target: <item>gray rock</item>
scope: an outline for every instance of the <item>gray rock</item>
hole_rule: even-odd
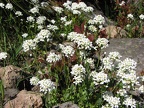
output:
[[[71,102],[66,102],[52,107],[53,108],[80,108],[75,104],[74,104]]]
[[[102,50],[107,53],[108,55],[110,51],[111,52],[116,51],[120,53],[122,57],[122,60],[126,59],[124,58],[129,58],[134,59],[137,63],[137,70],[136,70],[138,73],[142,71],[143,69],[144,71],[144,38],[123,38],[119,39],[115,38],[117,39],[110,39],[110,42],[109,47],[105,48],[107,49]]]
[[[16,96],[19,92],[19,90],[17,89],[12,88],[8,89],[5,89],[4,96],[5,94],[4,99],[4,104],[11,99],[13,99],[15,96],[16,98]]]
[[[18,79],[22,78],[20,74],[21,69],[15,66],[9,65],[10,66],[2,67],[0,69],[0,80],[1,78],[5,89],[8,88],[17,88],[17,84],[16,86]]]

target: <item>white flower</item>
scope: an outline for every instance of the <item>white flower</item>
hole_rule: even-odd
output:
[[[144,20],[144,15],[142,14],[138,17],[142,20]]]
[[[46,38],[47,43],[50,39],[51,34],[49,30],[45,29],[43,29],[36,35],[35,39],[39,42],[40,41],[44,41]]]
[[[80,8],[78,4],[79,3],[73,2],[71,5],[71,10],[76,10]]]
[[[35,21],[34,17],[30,16],[28,18],[27,16],[27,21],[30,22],[34,22]]]
[[[47,57],[46,61],[50,63],[56,62],[60,60],[61,59],[61,55],[57,54],[53,53],[55,52],[50,52],[48,56]]]
[[[131,106],[129,107],[133,108],[136,108],[136,103],[135,99],[132,99],[132,97],[128,97],[124,100],[123,104],[127,107]]]
[[[93,19],[94,24],[98,24],[101,25],[105,23],[105,18],[101,15],[96,15]],[[88,23],[89,23],[89,22],[88,21]]]
[[[99,47],[102,49],[108,47],[108,45],[109,41],[105,38],[98,38],[96,41],[96,43],[98,46]]]
[[[25,33],[21,35],[23,36],[21,37],[26,38],[28,35],[28,33]]]
[[[86,71],[84,67],[82,66],[84,65],[79,64],[81,65],[77,64],[72,67],[72,71],[70,73],[74,76],[79,76],[80,74],[80,76],[84,74],[85,74]]]
[[[63,5],[66,9],[71,10],[71,6],[69,6],[73,3],[71,1],[67,0],[68,1],[63,4]]]
[[[72,41],[74,41],[75,44],[76,42],[78,49],[83,49],[90,50],[93,46],[92,47],[92,42],[87,38],[86,37],[84,34],[80,34],[75,32],[72,32],[68,34],[67,38]]]
[[[127,15],[127,18],[133,20],[134,18],[132,14],[131,13]]]
[[[78,84],[82,82],[83,80],[84,75],[86,71],[84,67],[82,67],[84,66],[80,64],[80,65],[77,64],[73,66],[71,72],[70,72],[74,77],[73,76],[74,82],[73,83],[77,85]]]
[[[7,3],[5,7],[7,9],[12,10],[13,9],[13,5],[11,3]]]
[[[7,52],[0,52],[0,60],[8,58],[7,57]]]
[[[38,30],[41,30],[45,27],[42,25],[38,25],[37,28],[38,26]]]
[[[27,52],[28,51],[36,48],[36,44],[34,40],[30,39],[29,40],[25,40],[23,43],[22,47],[24,52]]]
[[[142,76],[142,81],[144,81],[144,76]]]
[[[31,9],[30,10],[31,13],[36,14],[34,13],[39,13],[39,9],[38,6],[36,6]]]
[[[41,6],[43,7],[47,7],[48,6],[48,2],[41,2]]]
[[[127,88],[127,85],[132,85],[133,87],[136,82],[137,84],[137,80],[136,71],[135,73],[125,74],[123,74],[122,79],[121,78],[123,85],[124,83],[124,87],[126,85]]]
[[[119,5],[121,6],[125,4],[125,1],[122,1]]]
[[[108,78],[107,73],[106,75],[103,71],[99,72],[93,71],[91,74],[93,80],[95,85],[102,85],[102,84],[110,82],[110,80]]]
[[[102,108],[111,108],[109,104],[107,104],[101,107]]]
[[[51,24],[55,24],[56,21],[53,19],[49,22],[53,23]]]
[[[79,54],[79,56],[82,60],[87,58],[86,57],[86,56],[84,51],[80,51]]]
[[[72,82],[76,85],[78,85],[78,84],[83,82],[83,77],[81,76],[74,76],[73,78],[74,82]]]
[[[97,30],[97,29],[94,25],[90,25],[89,27],[88,25],[88,30],[90,30],[92,32],[96,32]]]
[[[59,44],[59,45],[62,50],[62,54],[63,52],[66,57],[73,56],[73,55],[75,52],[74,48],[70,46],[65,46],[61,44]]]
[[[102,60],[104,67],[102,68],[106,69],[111,70],[114,68],[114,64],[112,60],[108,57],[103,58]]]
[[[16,10],[15,15],[19,16],[23,16],[22,12],[21,11],[17,11]]]
[[[38,3],[40,1],[38,0],[29,0],[34,3]]]
[[[78,4],[79,8],[84,9],[82,8],[87,8],[87,5],[83,2],[79,2]]]
[[[40,25],[41,24],[43,24],[46,19],[46,17],[44,16],[39,16],[37,19],[36,23]]]
[[[55,90],[55,86],[54,82],[53,82],[49,79],[44,79],[40,81],[39,80],[38,84],[40,87],[40,92],[43,92],[45,95],[47,92],[51,92],[54,88]]]
[[[122,96],[126,97],[127,96],[127,92],[126,89],[121,89],[117,91],[117,95],[118,93],[121,97]]]
[[[67,35],[64,33],[59,34],[63,37],[65,37]]]
[[[52,25],[51,24],[47,25],[47,28],[52,31],[58,30],[58,27],[56,25]]]
[[[56,12],[60,14],[64,11],[63,8],[59,7],[53,6],[53,8]]]
[[[106,95],[103,96],[104,100],[108,102],[108,103],[111,107],[112,108],[119,108],[120,102],[120,98],[111,96],[110,94],[110,96],[106,94]]]
[[[88,7],[81,9],[85,12],[93,12],[94,11],[93,7],[88,6]]]
[[[91,18],[88,22],[88,24],[93,25],[95,24],[95,21],[92,19]]]
[[[140,93],[144,93],[144,85],[141,85],[138,89],[138,90]]]
[[[138,63],[133,60],[129,58],[126,58],[126,59],[121,62],[120,62],[118,66],[120,70],[124,71],[129,70],[135,70],[137,65],[137,64]]]
[[[65,24],[63,25],[67,26],[71,24],[72,22],[72,20],[65,22]]]
[[[101,29],[103,28],[103,25],[100,25],[98,26],[100,30]]]
[[[80,15],[82,13],[78,10],[72,10],[72,13],[75,15]]]
[[[60,19],[62,22],[66,22],[67,20],[67,16],[63,16],[65,17],[61,17]]]
[[[95,68],[94,59],[91,58],[87,58],[85,61],[85,63],[88,63],[93,70]]]
[[[0,7],[3,8],[4,8],[5,4],[4,3],[0,3]]]
[[[126,26],[127,28],[131,28],[129,27],[132,25],[128,24]]]
[[[122,56],[118,53],[120,52],[110,52],[108,56],[111,60],[119,60]]]
[[[30,80],[30,84],[33,85],[38,85],[39,79],[36,77],[32,77]]]

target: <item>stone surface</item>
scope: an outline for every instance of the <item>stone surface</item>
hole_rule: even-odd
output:
[[[10,100],[16,97],[16,96],[19,92],[19,90],[14,88],[9,88],[11,89],[5,89],[4,94],[4,104],[8,102]]]
[[[42,100],[41,95],[37,93],[24,90],[23,90],[21,91],[20,91],[16,98],[7,102],[4,107],[5,108],[42,108],[43,107],[43,103]]]
[[[66,102],[52,107],[53,108],[80,108],[75,104],[74,104],[71,102]]]
[[[10,65],[9,66],[3,67],[0,68],[0,80],[1,78],[5,89],[8,88],[16,88],[17,80],[21,78],[20,73],[21,69],[17,67]]]
[[[108,38],[115,38],[126,37],[126,33],[127,35],[126,31],[119,27],[112,25],[110,25],[104,28],[106,31],[107,36],[108,34]]]
[[[136,70],[138,73],[142,71],[143,69],[144,71],[144,38],[122,38],[120,39],[110,39],[110,42],[109,47],[105,48],[107,49],[102,50],[107,53],[116,51],[120,53],[122,57],[122,60],[126,58],[130,58],[135,60],[137,63],[137,70]]]

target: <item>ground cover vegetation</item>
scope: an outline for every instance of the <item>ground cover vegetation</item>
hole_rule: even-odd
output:
[[[50,108],[56,104],[71,101],[76,104],[81,108],[139,108],[144,106],[142,102],[137,100],[130,92],[137,90],[142,94],[144,91],[144,87],[139,81],[144,82],[144,76],[136,76],[136,67],[137,63],[133,60],[129,58],[121,60],[122,55],[115,51],[111,52],[106,56],[101,50],[109,46],[109,40],[104,36],[100,34],[100,30],[105,27],[106,20],[104,16],[100,15],[92,15],[94,11],[94,7],[87,5],[88,1],[81,1],[77,2],[67,1],[58,2],[45,0],[46,1],[38,0],[1,0],[0,3],[0,66],[3,67],[9,65],[19,66],[23,71],[30,76],[24,79],[30,81],[31,87],[38,86],[43,98],[44,103],[43,107]],[[127,3],[127,1],[122,1],[120,2],[113,0],[110,8],[106,2],[104,5],[103,11],[105,16],[112,19],[116,25],[126,30],[128,38],[134,38],[135,37],[140,38],[144,37],[144,29],[143,25],[144,17],[144,4],[142,0],[136,5]],[[0,83],[0,88],[1,100],[3,100],[4,96],[2,81]]]

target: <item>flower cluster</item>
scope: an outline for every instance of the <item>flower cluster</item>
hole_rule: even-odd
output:
[[[58,27],[56,25],[52,25],[51,24],[47,25],[48,30],[53,31],[58,30]]]
[[[70,32],[72,33],[69,33],[67,37],[68,39],[69,40],[70,40],[77,44],[78,49],[82,49],[89,50],[92,48],[93,48],[92,43],[88,38],[87,39],[85,35],[74,32]]]
[[[17,16],[23,16],[22,12],[20,11],[16,11],[15,14]]]
[[[107,70],[108,69],[109,70],[113,70],[116,66],[117,68],[117,64],[120,62],[121,54],[120,56],[119,52],[110,52],[108,56],[109,57],[104,57],[102,60],[104,68],[103,66],[103,68]]]
[[[61,48],[62,52],[66,57],[73,56],[73,55],[75,52],[74,48],[70,46],[65,46],[61,44],[59,44],[60,48]]]
[[[37,16],[37,19],[36,23],[40,25],[43,24],[46,19],[46,17],[44,16],[39,16],[38,18]]]
[[[54,82],[53,82],[49,79],[42,79],[44,80],[40,80],[38,83],[38,84],[40,87],[40,92],[43,92],[45,94],[52,91],[54,88],[55,90],[55,86]]]
[[[13,5],[11,3],[7,3],[5,6],[6,9],[12,10],[13,9]]]
[[[86,58],[85,63],[88,63],[90,65],[91,69],[94,69],[95,68],[94,59],[90,58]]]
[[[40,80],[36,77],[32,77],[30,80],[30,84],[35,86],[38,85],[40,86],[40,92],[43,92],[45,95],[47,92],[51,92],[54,88],[55,90],[55,86],[54,81],[53,83],[50,79],[46,79]]]
[[[102,49],[108,47],[108,45],[109,41],[105,38],[98,38],[96,41],[96,43],[98,46],[99,47]]]
[[[101,15],[96,15],[94,18],[89,20],[88,23],[88,24],[93,25],[103,25],[105,22],[105,18]]]
[[[32,8],[31,8],[29,12],[34,13],[32,14],[39,13],[39,8],[40,7],[36,6]]]
[[[0,60],[8,58],[7,57],[7,52],[0,52]]]
[[[28,33],[23,33],[22,36],[24,38],[26,38],[28,35]]]
[[[56,12],[60,14],[64,11],[63,8],[59,7],[53,6],[53,8]]]
[[[83,65],[80,64],[80,65],[77,64],[73,66],[71,72],[70,73],[74,76],[73,80],[74,78],[74,82],[73,83],[77,85],[77,84],[82,83],[84,76],[84,75],[86,72],[85,67],[84,69]]]
[[[34,85],[38,85],[39,79],[36,77],[32,77],[30,80],[30,84],[36,86]]]
[[[66,9],[70,11],[74,14],[78,14],[78,15],[82,13],[80,12],[93,12],[94,9],[92,7],[88,6],[83,2],[78,2],[80,3],[73,2],[73,3],[70,1],[68,1],[63,4],[63,5]]]
[[[89,25],[88,28],[89,31],[93,32],[97,32],[97,28],[93,25]]]
[[[4,3],[0,3],[0,7],[3,8],[10,10],[13,10],[13,5],[11,3],[7,3],[6,6]]]
[[[127,18],[133,20],[134,18],[134,17],[131,13],[127,15]]]
[[[30,50],[36,49],[36,42],[32,39],[28,39],[30,40],[25,40],[22,45],[23,51],[26,52]]]
[[[53,53],[55,52],[50,52],[48,56],[47,57],[46,61],[50,63],[53,63],[59,61],[61,59],[61,55],[57,54]]]
[[[125,1],[121,1],[122,2],[118,5],[122,6],[125,5]]]
[[[133,108],[136,108],[136,103],[135,99],[131,98],[133,97],[128,97],[124,100],[123,104],[127,107],[131,106],[129,107]]]
[[[129,58],[126,58],[124,61],[120,62],[118,66],[121,71],[126,71],[135,70],[137,65],[137,63],[133,60]]]
[[[110,80],[108,78],[107,73],[106,75],[103,71],[99,72],[93,71],[91,74],[93,80],[95,85],[100,85],[110,82]]]
[[[5,4],[4,3],[0,3],[0,7],[3,8],[4,8]]]
[[[109,104],[111,108],[118,108],[120,104],[120,98],[111,96],[112,95],[105,94],[104,96],[103,94],[103,98],[107,103],[108,101],[108,105]]]
[[[144,20],[144,15],[142,14],[138,17],[142,20]]]
[[[27,18],[27,22],[34,22],[35,20],[33,16],[28,16]]]
[[[49,30],[45,29],[43,29],[36,35],[35,39],[37,42],[38,43],[40,41],[44,41],[46,38],[47,43],[50,39],[51,34]]]

